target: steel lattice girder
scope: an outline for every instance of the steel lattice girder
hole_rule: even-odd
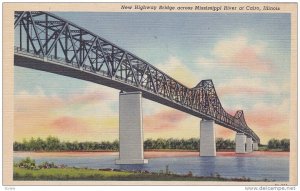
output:
[[[248,137],[252,137],[255,142],[260,142],[259,138],[248,126],[245,120],[243,111],[237,111],[234,117],[224,110],[215,90],[212,80],[202,80],[198,85],[193,88],[188,88],[163,72],[138,57],[93,33],[59,17],[47,12],[31,11],[16,11],[14,24],[15,32],[15,54],[20,53],[36,57],[45,58],[52,61],[63,63],[69,66],[85,71],[91,72],[97,75],[104,76],[113,80],[132,86],[141,90],[154,96],[153,100],[162,99],[169,103],[165,105],[175,105],[175,108],[186,112],[201,118],[214,120],[218,124],[235,131],[245,133]],[[121,86],[119,89],[123,90]]]

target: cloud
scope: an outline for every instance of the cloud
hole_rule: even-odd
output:
[[[16,95],[15,96],[15,111],[18,112],[26,112],[28,108],[32,108],[34,110],[32,111],[37,111],[40,109],[50,109],[56,107],[62,106],[64,104],[62,100],[59,97],[55,96],[47,96],[41,91],[39,91],[35,93],[31,93],[24,91],[23,91]]]
[[[102,103],[113,100],[117,100],[118,98],[118,94],[117,90],[104,86],[92,83],[89,83],[82,92],[76,92],[76,94],[73,94],[69,95],[68,99],[63,100],[69,105],[72,104],[83,104],[81,105],[88,104],[93,104]]]
[[[109,96],[109,95],[103,92],[94,90],[95,91],[76,95],[71,96],[71,99],[67,100],[68,104],[79,104],[77,103],[84,104],[93,104],[99,102],[108,98]]]
[[[196,74],[178,59],[178,58],[174,56],[170,56],[168,60],[164,63],[160,64],[159,63],[156,67],[176,80],[180,82],[184,85],[190,87],[194,87],[200,80]]]
[[[144,116],[144,124],[145,130],[146,132],[151,131],[157,131],[157,133],[160,131],[166,131],[175,130],[178,128],[178,124],[182,121],[187,118],[188,114],[183,113],[179,111],[173,110],[175,109],[169,109],[171,110],[163,111],[163,110],[159,112],[149,115]]]
[[[224,83],[218,84],[217,88],[217,92],[219,96],[228,96],[245,95],[249,96],[264,95],[276,95],[283,94],[287,92],[289,92],[289,86],[288,84],[283,82],[279,84],[280,83],[276,83],[261,79],[262,78],[236,78],[234,79],[228,80]]]
[[[62,130],[64,131],[66,129],[73,131],[78,131],[80,129],[84,128],[85,124],[77,118],[72,117],[68,116],[63,116],[56,119],[55,118],[51,124],[52,127],[58,130]]]
[[[215,135],[217,138],[230,139],[234,140],[235,138],[235,136],[236,132],[224,127],[215,124]]]
[[[62,98],[54,95],[48,96],[41,91],[28,93],[24,91],[19,93],[14,96],[15,105],[14,118],[14,136],[16,140],[22,140],[23,138],[38,137],[47,137],[48,135],[59,136],[61,139],[74,140],[74,138],[78,140],[84,140],[90,137],[94,140],[99,140],[99,135],[106,135],[101,138],[107,140],[115,140],[118,136],[118,121],[117,114],[118,107],[113,107],[118,98],[118,93],[110,89],[92,84],[92,85],[87,86],[85,90],[76,94],[69,94]]]
[[[277,125],[281,125],[289,122],[289,110],[290,112],[288,99],[285,99],[280,103],[276,105],[263,104],[261,103],[254,105],[252,109],[247,114],[247,120],[248,118],[250,122],[251,120],[251,124],[257,127],[264,128],[271,128]]]
[[[268,109],[261,108],[261,109],[248,113],[247,116],[248,121],[251,121],[251,124],[257,127],[264,128],[271,128],[275,126],[273,125],[277,125],[285,123],[289,121],[289,119],[281,112],[279,112],[275,110],[272,108],[266,108]]]
[[[237,35],[230,38],[219,40],[215,45],[212,50],[211,57],[201,57],[198,61],[201,67],[228,68],[229,67],[237,69],[242,69],[254,72],[265,73],[270,73],[273,69],[272,63],[270,59],[265,56],[267,44],[262,41],[251,41],[248,37],[241,35]]]

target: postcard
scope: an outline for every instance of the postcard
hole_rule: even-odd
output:
[[[3,22],[3,171],[4,185],[198,185],[295,186],[297,182],[297,17],[297,3],[3,3]]]

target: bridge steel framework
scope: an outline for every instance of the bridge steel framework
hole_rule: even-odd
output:
[[[121,90],[127,92],[134,92],[141,91],[143,97],[187,113],[205,120],[212,120],[217,124],[243,134],[250,138],[256,143],[260,143],[259,137],[250,129],[245,120],[243,111],[240,110],[233,116],[225,111],[218,97],[212,80],[202,80],[194,88],[189,88],[142,59],[95,34],[71,22],[65,20],[51,13],[38,11],[16,11],[14,17],[14,31],[15,35],[14,50],[14,65],[21,66],[86,80]]]

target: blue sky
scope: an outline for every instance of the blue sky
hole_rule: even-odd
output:
[[[209,13],[86,13],[54,12],[59,16],[91,31],[125,49],[164,71],[179,81],[190,87],[194,86],[203,79],[212,79],[215,85],[224,108],[232,112],[239,109],[244,109],[248,125],[267,138],[280,133],[280,137],[289,137],[282,129],[288,129],[289,96],[290,70],[290,32],[290,14],[239,14]],[[16,99],[24,94],[34,96],[43,96],[47,99],[70,99],[83,94],[92,94],[98,91],[113,95],[114,99],[101,105],[108,104],[113,116],[117,116],[117,97],[118,91],[92,84],[87,82],[43,72],[15,67],[15,95]],[[150,102],[145,101],[145,115],[150,119],[160,118],[155,114],[163,111],[170,112],[177,112],[159,105],[154,106],[162,110],[151,108]],[[146,137],[157,137],[164,134],[162,129],[154,128],[150,130],[145,127]],[[274,126],[275,131],[265,127],[266,123],[265,119],[281,119]],[[174,131],[174,135],[183,131],[183,127],[174,124],[174,128],[168,131]],[[79,108],[83,116],[87,115],[87,106]],[[220,131],[220,135],[234,135],[227,132]],[[67,117],[74,117],[71,110]],[[187,121],[189,117],[184,117],[181,122]],[[262,115],[270,110],[276,113],[271,113]],[[66,115],[61,112],[61,116],[55,116],[58,118]],[[18,140],[22,135],[16,137]],[[116,138],[114,134],[111,139]],[[165,121],[166,119],[156,119]],[[193,135],[187,134],[186,137]]]
[[[273,43],[271,49],[277,49],[278,52],[284,52],[288,55],[290,52],[290,14],[233,14],[181,13],[81,13],[75,14],[56,12],[56,14],[83,27],[133,53],[153,64],[164,62],[172,55],[178,56],[188,67],[192,67],[193,63],[197,62],[199,55],[210,57],[212,53],[211,49],[219,40],[242,33],[246,34],[252,41],[263,41]]]

